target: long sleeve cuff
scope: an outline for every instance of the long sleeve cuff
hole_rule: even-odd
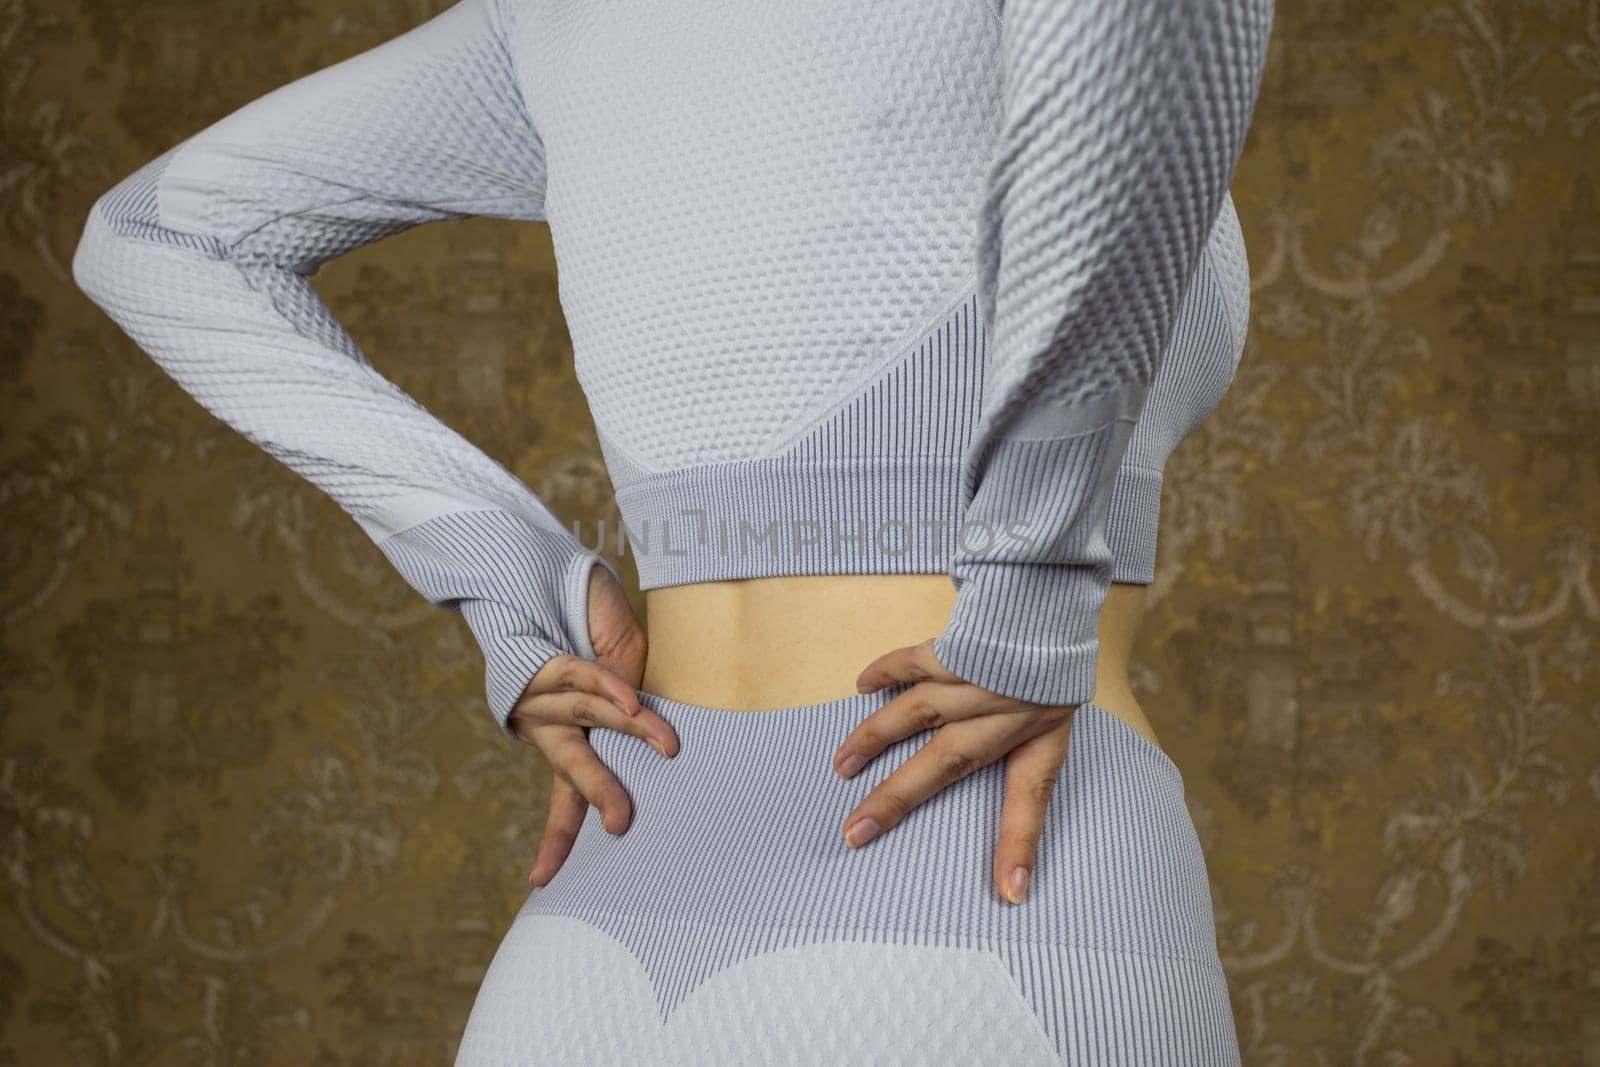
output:
[[[950,626],[934,640],[933,653],[947,669],[967,680],[1000,695],[1045,705],[1075,705],[1087,702],[1095,692],[1098,651],[1098,605],[1102,603],[1110,581],[1109,562],[1103,566],[1021,564],[989,566],[959,588]]]
[[[593,660],[596,656],[589,636],[588,587],[593,566],[599,565],[618,574],[608,560],[583,546],[571,533],[539,526],[507,511],[484,509],[443,514],[407,528],[378,542],[379,548],[410,584],[433,603],[463,615],[484,655],[486,692],[492,716],[508,736],[517,737],[507,719],[531,679],[546,662],[562,652]]]
[[[1112,579],[1113,556],[1105,534],[1112,484],[1133,430],[1145,391],[1137,384],[1124,390],[1100,425],[1064,436],[1033,439],[1017,435],[996,440],[989,446],[983,479],[967,507],[950,573],[958,591],[948,626],[935,640],[932,651],[945,667],[968,681],[1005,696],[1046,705],[1082,704],[1095,692],[1099,615]]]

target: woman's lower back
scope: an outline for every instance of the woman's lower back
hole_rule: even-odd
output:
[[[529,894],[487,971],[461,1042],[457,1067],[515,1063],[719,1065],[781,1063],[1237,1064],[1238,1048],[1225,976],[1217,954],[1207,871],[1176,763],[1129,722],[1126,660],[1144,589],[1115,586],[1102,617],[1102,693],[1127,696],[1118,714],[1093,700],[1074,715],[1067,760],[1052,794],[1029,892],[1019,905],[997,895],[990,870],[1006,783],[1006,762],[989,763],[936,794],[881,837],[852,849],[838,832],[844,815],[917,752],[925,737],[897,741],[851,779],[836,774],[830,757],[850,729],[906,687],[856,693],[854,677],[874,656],[939,632],[952,595],[945,575],[751,580],[650,591],[650,653],[639,699],[673,725],[682,747],[669,761],[626,732],[592,729],[590,743],[631,795],[634,817],[624,834],[608,833],[591,807],[566,860],[550,882]]]
[[[856,693],[855,676],[881,653],[929,639],[945,629],[956,594],[948,575],[941,574],[774,577],[662,587],[646,592],[646,625],[649,649],[642,690],[686,703],[732,710],[766,710],[822,702]],[[1097,688],[1091,702],[1120,718],[1154,744],[1160,744],[1128,682],[1132,645],[1144,608],[1146,586],[1113,582],[1101,614]]]

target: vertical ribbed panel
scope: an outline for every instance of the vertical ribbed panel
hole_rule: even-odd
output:
[[[983,327],[977,312],[976,297],[969,291],[946,319],[936,325],[916,347],[828,421],[785,450],[785,454],[813,465],[859,456],[922,458],[938,456],[959,457],[976,423],[980,407],[985,354]]]
[[[1112,490],[1106,532],[1113,559],[1112,581],[1147,584],[1153,581],[1157,545],[1163,477],[1163,472],[1125,463],[1119,468]]]
[[[961,453],[977,424],[986,348],[975,296],[969,295],[911,351],[853,400],[776,456],[658,473],[644,469],[602,432],[601,441],[644,589],[690,582],[776,575],[848,573],[935,573],[950,569],[956,543]],[[1248,276],[1219,264],[1243,262],[1242,239],[1230,199],[1189,287],[1155,381],[1146,395],[1111,488],[1104,529],[1115,582],[1153,581],[1163,469],[1172,451],[1210,415],[1230,387],[1244,347],[1238,313],[1248,305]],[[1011,507],[1001,520],[1026,519],[1034,530],[1069,521],[1080,531],[1094,516],[1074,513],[1103,462],[1109,434],[1050,447],[1041,442],[1009,442],[992,450],[992,462],[1011,468],[988,470],[989,495]],[[1045,574],[1030,595],[1025,574],[1008,583],[1023,602],[1067,591]],[[1021,496],[994,487],[1005,479],[1028,486],[1042,508],[1030,514]],[[1081,633],[1088,615],[1055,620],[1076,628],[1053,632]],[[1017,684],[1046,667],[1015,666]],[[985,612],[991,625],[1001,608],[997,603]]]
[[[938,573],[946,570],[955,545],[960,454],[977,416],[983,361],[982,330],[971,291],[906,354],[855,398],[775,456],[687,468],[660,474],[647,472],[602,432],[601,440],[643,589],[693,582],[762,576],[853,573]]]
[[[801,707],[749,713],[710,709],[641,694],[679,732],[681,754],[668,761],[631,736],[599,728],[589,733],[596,752],[631,794],[635,816],[625,834],[608,835],[591,808],[568,859],[549,886],[532,891],[518,921],[557,916],[582,920],[624,945],[647,973],[663,1022],[714,974],[759,954],[823,943],[965,946],[996,952],[1067,1062],[1231,1063],[1233,1026],[1217,952],[1205,862],[1186,806],[1181,772],[1164,753],[1111,713],[1090,703],[1077,711],[1068,759],[1051,802],[1029,892],[1022,905],[1007,904],[995,892],[990,871],[1004,788],[1003,763],[994,763],[937,794],[896,827],[858,851],[844,844],[839,825],[864,795],[920,749],[927,735],[893,745],[854,780],[837,778],[830,755],[854,725],[901,690],[895,689]],[[529,1014],[554,1009],[491,987],[539,967],[539,959],[496,959],[485,994]],[[538,953],[538,937],[519,952]]]
[[[1243,315],[1247,314],[1249,280],[1243,269],[1243,242],[1230,198],[1189,288],[1160,367],[1148,393],[1113,487],[1106,534],[1114,562],[1113,581],[1147,583],[1153,581],[1164,467],[1174,450],[1212,414],[1233,382],[1244,349]]]
[[[1165,754],[1109,712],[1087,704],[1074,719],[1072,750],[1050,808],[1036,872],[1023,906],[1004,903],[992,886],[990,857],[1003,799],[1003,764],[993,764],[938,794],[892,831],[858,851],[843,843],[840,824],[859,799],[925,744],[925,736],[894,745],[853,780],[840,779],[830,761],[843,736],[898,689],[814,705],[761,712],[732,712],[689,705],[642,693],[641,699],[675,726],[681,754],[667,761],[637,738],[611,730],[591,730],[591,745],[634,798],[634,820],[625,835],[607,834],[592,808],[571,854],[551,884],[531,894],[525,912],[578,915],[627,935],[671,1008],[670,989],[690,989],[712,969],[767,945],[771,927],[921,931],[1075,944],[1204,960],[1214,958],[1215,938],[1202,856],[1185,805],[1181,773]],[[669,943],[688,929],[732,925],[748,931],[695,962]]]
[[[610,563],[594,553],[574,552],[572,538],[505,512],[473,509],[436,516],[385,538],[378,546],[400,574],[432,603],[463,615],[485,655],[485,684],[491,713],[508,735],[515,737],[506,719],[538,668],[557,654],[568,653],[591,659],[595,656],[588,631],[587,586],[592,567],[600,564],[615,573]]]

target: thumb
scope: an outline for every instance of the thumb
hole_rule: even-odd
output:
[[[589,636],[599,664],[621,677],[636,690],[642,681],[647,651],[646,636],[621,585],[606,567],[596,565],[591,571],[588,593]]]

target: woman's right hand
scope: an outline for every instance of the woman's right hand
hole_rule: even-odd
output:
[[[545,886],[566,860],[590,804],[600,809],[602,826],[614,835],[624,832],[631,821],[631,802],[623,786],[600,760],[588,742],[587,728],[599,726],[626,732],[646,741],[666,758],[678,753],[678,738],[669,723],[637,700],[647,652],[646,638],[620,585],[604,566],[591,569],[588,606],[591,642],[597,655],[595,662],[568,653],[551,658],[533,677],[508,718],[518,737],[540,749],[554,772],[547,821],[529,879],[532,886]]]

